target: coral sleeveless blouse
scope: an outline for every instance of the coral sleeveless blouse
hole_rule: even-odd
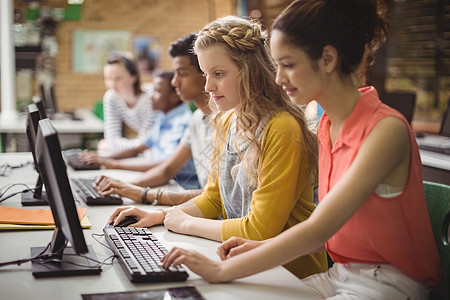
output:
[[[384,117],[393,116],[401,119],[408,125],[411,145],[410,175],[407,183],[403,191],[400,195],[390,198],[385,198],[373,193],[369,197],[362,206],[340,230],[326,243],[327,250],[334,261],[340,263],[391,264],[415,280],[421,281],[430,286],[439,285],[441,270],[440,258],[435,243],[425,200],[422,178],[422,167],[418,148],[413,131],[404,117],[397,111],[382,103],[379,99],[376,90],[372,87],[367,87],[360,90],[362,94],[353,111],[345,123],[333,147],[329,135],[330,121],[325,113],[318,128],[318,136],[320,145],[319,160],[319,202],[325,196],[348,170],[357,154],[360,147],[375,125]]]

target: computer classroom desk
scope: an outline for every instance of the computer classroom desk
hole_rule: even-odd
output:
[[[52,119],[52,123],[58,132],[62,148],[75,147],[80,147],[83,135],[90,134],[103,134],[103,121],[95,115],[92,111],[84,109],[78,109],[74,111],[74,115],[77,119],[75,120],[67,118],[67,116],[59,119]],[[15,120],[7,120],[9,121],[0,120],[0,137],[2,142],[3,152],[6,152],[6,141],[8,135],[16,136],[18,134],[23,134],[25,137],[26,127],[26,114],[23,113],[18,115]]]
[[[217,300],[224,299],[324,299],[315,294],[297,278],[281,266],[249,277],[222,284],[209,284],[188,269],[189,276],[186,282],[158,283],[144,283],[134,284],[129,281],[116,259],[112,266],[103,266],[101,274],[85,276],[50,278],[34,278],[31,272],[31,264],[11,265],[0,268],[0,299],[81,299],[81,294],[85,294],[160,289],[171,287],[190,286],[195,286],[205,299]],[[45,246],[51,239],[53,230],[33,230],[25,231],[0,231],[0,262],[4,262],[27,258],[30,256],[30,247]],[[189,249],[195,250],[212,259],[219,260],[216,251],[220,243],[205,239],[168,232],[163,226],[157,226],[150,229],[169,251],[174,245]],[[89,206],[86,214],[92,225],[90,229],[83,229],[86,242],[93,246],[97,258],[101,261],[110,256],[111,252],[94,239],[91,234],[102,234],[102,230],[108,217],[113,212],[114,206],[101,206],[97,207]],[[32,164],[25,167],[10,170],[6,176],[0,176],[0,189],[12,183],[25,183],[32,187],[36,182],[37,175]],[[68,168],[68,177],[88,177],[103,174],[119,179],[130,181],[140,173],[116,170],[84,171],[75,172]],[[31,153],[0,153],[0,165],[7,163],[14,165],[32,161]],[[21,198],[20,194],[4,201],[0,205],[21,208]],[[13,188],[7,193],[22,190],[23,186]],[[150,210],[159,208],[153,206],[141,205]],[[125,204],[132,204],[131,199],[124,199]],[[177,189],[176,185],[169,185],[170,189]],[[32,207],[33,208],[49,208],[44,206]],[[100,242],[105,242],[104,238],[99,238]],[[82,202],[78,207],[84,207]]]

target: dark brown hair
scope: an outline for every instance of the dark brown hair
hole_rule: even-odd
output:
[[[140,81],[140,77],[135,64],[133,61],[126,57],[122,55],[118,54],[114,54],[107,59],[107,64],[120,64],[124,65],[129,74],[136,77],[136,81],[133,85],[134,93],[135,95],[139,95],[142,93]]]
[[[386,38],[387,32],[387,23],[384,17],[386,7],[383,2],[374,0],[297,0],[289,5],[276,19],[273,24],[272,30],[278,30],[284,33],[288,42],[304,50],[312,61],[316,61],[321,57],[324,46],[329,45],[335,47],[339,55],[341,73],[350,74],[356,71],[363,59],[366,50],[368,56],[376,50]]]
[[[176,92],[175,87],[171,85],[171,82],[174,76],[174,72],[170,71],[165,71],[167,72],[160,72],[155,75],[155,77],[159,77],[167,81],[168,81],[169,84],[171,89],[171,92],[174,93]]]

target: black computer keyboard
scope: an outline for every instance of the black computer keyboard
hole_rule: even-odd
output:
[[[80,149],[72,149],[64,151],[64,158],[66,162],[66,164],[70,166],[73,169],[78,171],[83,170],[98,170],[100,169],[100,165],[94,163],[90,164],[87,164],[83,162],[79,159],[79,154],[80,154],[82,150]]]
[[[433,152],[438,153],[450,155],[450,148],[428,146],[425,145],[421,145],[420,144],[419,149]]]
[[[100,195],[94,187],[95,179],[89,178],[72,178],[71,180],[72,186],[71,184],[74,194],[75,198],[80,199],[88,205],[121,205],[123,202],[121,196],[116,194],[104,195]]]
[[[104,230],[106,240],[111,247],[113,251],[117,256],[121,266],[131,282],[162,282],[183,281],[187,279],[188,274],[182,266],[172,267],[167,269],[163,268],[160,260],[167,251],[163,245],[158,240],[147,228],[115,227],[107,225]]]

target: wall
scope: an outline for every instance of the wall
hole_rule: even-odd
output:
[[[235,13],[235,0],[229,0],[127,0],[85,0],[81,7],[81,20],[66,20],[58,23],[56,35],[58,43],[58,52],[56,60],[55,92],[58,106],[60,111],[70,111],[76,108],[92,108],[95,102],[101,99],[105,90],[102,74],[81,74],[72,72],[72,42],[73,32],[79,29],[106,30],[123,30],[130,31],[132,36],[143,35],[157,36],[162,47],[161,65],[163,70],[171,70],[171,59],[167,52],[170,43],[182,36],[199,30],[210,21],[220,17]],[[41,6],[68,8],[67,2],[60,0],[48,0],[43,2]],[[18,0],[14,0],[15,9],[26,10],[27,4]],[[145,83],[150,81],[152,77],[148,76],[142,79]]]

